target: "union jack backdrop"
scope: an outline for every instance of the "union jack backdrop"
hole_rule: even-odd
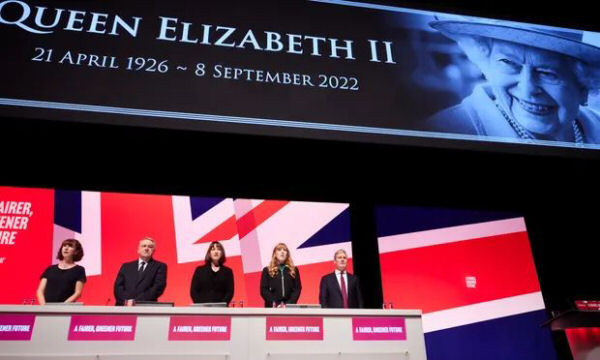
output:
[[[384,300],[399,308],[422,308],[428,359],[433,360],[492,360],[499,359],[547,360],[556,359],[549,329],[539,327],[547,318],[524,218],[517,214],[466,210],[389,206],[381,206],[376,209],[376,215]]]
[[[167,288],[159,301],[172,301],[179,305],[190,305],[189,287],[195,267],[202,264],[210,241],[219,241],[223,244],[227,257],[226,265],[232,268],[235,278],[235,290],[234,299],[236,306],[264,306],[259,294],[260,271],[270,262],[273,247],[280,242],[288,244],[294,262],[300,269],[303,288],[300,303],[318,303],[318,287],[321,276],[333,270],[333,253],[342,247],[351,256],[349,204],[312,202],[132,194],[101,192],[2,188],[2,198],[11,198],[11,193],[20,193],[26,198],[41,192],[48,195],[34,204],[34,208],[47,207],[47,212],[34,218],[40,229],[46,229],[42,236],[30,236],[19,243],[21,255],[32,249],[40,249],[44,255],[33,267],[28,268],[33,274],[26,284],[19,279],[11,280],[8,270],[18,271],[17,254],[11,254],[9,263],[0,264],[0,269],[6,270],[7,276],[1,280],[3,284],[14,282],[15,293],[0,295],[0,303],[17,303],[34,295],[40,275],[45,267],[58,261],[54,258],[62,241],[67,238],[75,238],[81,241],[86,255],[79,264],[85,267],[88,278],[81,301],[87,304],[114,304],[113,284],[121,263],[137,259],[136,249],[140,239],[149,236],[156,240],[155,258],[168,264]]]

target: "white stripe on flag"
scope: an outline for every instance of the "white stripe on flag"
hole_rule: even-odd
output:
[[[319,231],[350,206],[344,203],[327,203],[292,201],[278,211],[241,239],[241,246],[244,252],[244,269],[246,273],[259,271],[270,262],[274,246],[280,242],[285,243],[290,250],[295,265],[302,265],[328,261],[333,261],[333,252],[342,247],[350,249],[349,243],[343,243],[299,249],[298,247]],[[349,251],[348,256],[352,256]]]
[[[238,220],[240,219],[249,212],[265,201],[266,200],[256,199],[235,199],[234,202],[236,217]]]
[[[196,241],[229,219],[234,216],[233,199],[227,198],[217,204],[196,219],[192,219],[192,215],[190,197],[186,196],[172,196],[173,211],[177,252],[177,263],[183,263],[197,261],[203,261],[208,247],[209,243],[202,243],[196,244]],[[236,232],[230,239],[218,239],[226,249],[227,256],[238,256],[241,254],[239,244],[239,239]]]
[[[454,308],[423,314],[422,318],[423,324],[423,329],[425,333],[447,329],[464,325],[506,317],[544,309],[545,309],[543,298],[541,292],[535,292],[527,294],[510,297]]]
[[[82,191],[81,194],[81,226],[82,232],[78,233],[74,231],[55,224],[53,228],[53,245],[52,256],[55,257],[63,240],[69,238],[73,238],[79,240],[85,250],[85,255],[78,264],[85,267],[87,276],[102,275],[101,226],[101,192]],[[58,259],[54,259],[53,264],[58,263]]]
[[[527,231],[523,217],[501,220],[436,229],[382,237],[378,239],[379,249],[380,254],[423,247],[456,242],[466,240],[507,234]]]

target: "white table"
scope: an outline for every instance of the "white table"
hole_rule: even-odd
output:
[[[0,359],[45,360],[51,359],[112,360],[140,360],[171,359],[175,360],[232,359],[284,359],[288,360],[303,359],[395,359],[426,360],[425,347],[420,310],[323,309],[215,308],[185,307],[124,307],[102,306],[22,306],[0,305],[0,315],[19,314],[34,314],[36,318],[30,341],[0,341]],[[137,315],[137,327],[134,341],[68,341],[68,334],[72,315]],[[170,317],[179,315],[231,316],[231,335],[229,341],[168,341]],[[318,317],[323,319],[323,340],[283,340],[275,341],[266,339],[266,319],[271,316]],[[352,319],[357,317],[401,317],[405,319],[406,340],[379,340],[373,341],[353,340]]]

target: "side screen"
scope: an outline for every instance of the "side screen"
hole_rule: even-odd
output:
[[[546,319],[545,307],[523,217],[517,214],[461,210],[388,206],[381,206],[376,209],[377,227],[384,300],[397,308],[415,308],[423,310],[423,322],[429,359],[528,359],[537,358],[556,359],[549,329],[539,327]]]

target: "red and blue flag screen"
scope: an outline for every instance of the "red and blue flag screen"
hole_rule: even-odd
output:
[[[351,256],[349,204],[335,203],[158,195],[4,187],[0,187],[1,216],[0,243],[0,282],[5,290],[0,293],[0,303],[28,303],[34,298],[40,275],[47,266],[57,262],[56,255],[61,242],[67,238],[76,238],[82,243],[85,255],[79,264],[86,268],[87,280],[81,301],[87,304],[103,305],[114,304],[113,284],[121,263],[137,259],[137,243],[147,235],[156,241],[155,259],[168,263],[167,288],[159,300],[173,302],[178,306],[192,303],[189,293],[191,280],[195,268],[203,263],[210,242],[219,241],[223,244],[227,257],[226,265],[232,268],[235,278],[234,302],[236,306],[265,306],[259,294],[259,282],[262,268],[270,262],[274,245],[283,241],[289,247],[293,261],[300,270],[303,287],[299,303],[318,304],[318,287],[321,276],[333,271],[333,253],[342,247]]]

